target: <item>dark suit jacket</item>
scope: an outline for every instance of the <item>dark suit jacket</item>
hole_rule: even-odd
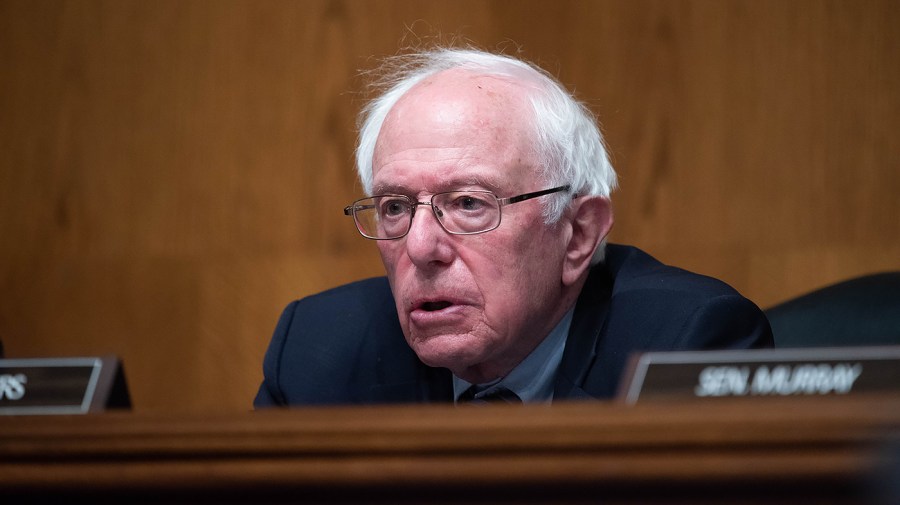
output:
[[[655,351],[771,347],[772,335],[769,323],[757,306],[720,281],[664,265],[637,248],[610,244],[605,262],[593,267],[578,299],[555,386],[554,400],[569,399],[608,398],[614,395],[629,355],[636,351]],[[429,367],[421,363],[404,339],[387,279],[382,277],[352,283],[290,303],[281,316],[264,360],[264,379],[254,403],[258,407],[277,405],[354,404],[452,401],[451,373],[446,369]]]

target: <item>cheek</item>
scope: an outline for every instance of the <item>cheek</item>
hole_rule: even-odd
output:
[[[522,309],[522,304],[531,305],[527,300],[536,294],[532,292],[533,283],[544,267],[535,258],[527,240],[521,240],[521,235],[495,235],[491,241],[485,243],[480,247],[471,249],[461,257],[482,294],[488,319],[505,319],[510,312],[516,312]]]
[[[528,305],[545,302],[547,297],[556,292],[561,282],[561,268],[564,249],[560,242],[559,234],[539,223],[532,223],[532,226],[523,228],[523,232],[509,239],[507,248],[501,257],[506,261],[500,275],[506,276],[509,298],[515,298]]]

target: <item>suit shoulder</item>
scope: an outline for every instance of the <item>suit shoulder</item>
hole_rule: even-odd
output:
[[[608,258],[608,268],[613,281],[613,295],[631,293],[636,291],[655,292],[668,296],[674,296],[676,292],[681,296],[691,299],[727,296],[741,296],[736,290],[723,281],[662,263],[647,253],[637,248],[628,246],[611,246]],[[673,302],[678,300],[673,298]]]
[[[301,299],[300,302],[317,303],[330,302],[337,299],[352,303],[366,300],[374,296],[376,297],[391,294],[390,287],[386,277],[382,276],[356,281],[325,290],[321,292],[307,296]]]
[[[637,352],[771,347],[772,339],[768,321],[758,307],[724,282],[661,263],[648,254],[634,247],[609,245],[605,263],[595,266],[583,291],[584,309],[575,315],[582,321],[581,332],[569,341],[581,346],[582,354],[592,356],[582,382],[584,391],[595,397],[609,397],[614,394],[628,357]],[[600,308],[595,314],[590,311],[593,304]],[[585,340],[595,336],[595,341]]]
[[[663,264],[644,252],[632,247],[618,246],[608,264],[612,278],[609,327],[630,336],[632,340],[641,341],[649,348],[669,349],[692,348],[723,348],[769,346],[771,339],[768,321],[758,306],[724,282],[710,277]]]
[[[256,406],[358,402],[365,388],[358,385],[373,383],[375,375],[372,368],[379,348],[395,341],[403,342],[402,336],[388,281],[382,277],[354,282],[305,297],[288,305],[281,315],[264,359],[264,380],[257,398]]]
[[[315,320],[360,316],[365,314],[374,315],[380,314],[387,311],[389,315],[394,308],[393,296],[388,282],[385,277],[377,277],[349,283],[308,296],[294,302],[293,307],[294,312],[302,313]]]

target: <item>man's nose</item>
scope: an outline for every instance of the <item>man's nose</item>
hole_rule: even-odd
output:
[[[427,204],[420,204],[414,214],[410,225],[410,229],[406,237],[406,245],[407,253],[413,263],[420,267],[438,263],[449,263],[453,257],[453,250],[449,234],[444,230],[437,218],[435,211]]]

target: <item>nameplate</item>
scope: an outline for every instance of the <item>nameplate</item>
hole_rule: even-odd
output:
[[[900,346],[879,347],[741,350],[729,351],[650,352],[633,357],[629,369],[623,377],[618,398],[629,404],[647,400],[820,396],[872,393],[900,392]]]
[[[0,359],[0,415],[84,414],[112,408],[127,408],[131,406],[121,367],[115,357],[82,357],[74,358]]]

